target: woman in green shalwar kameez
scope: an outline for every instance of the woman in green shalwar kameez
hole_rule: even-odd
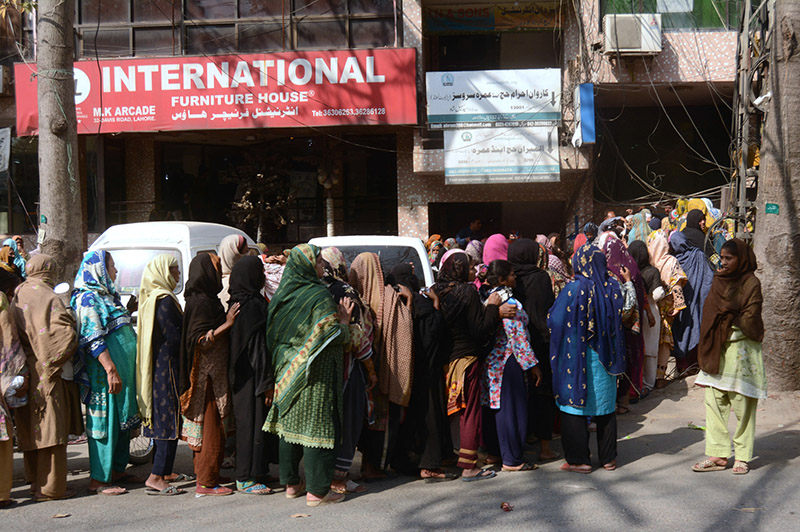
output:
[[[79,349],[75,373],[81,389],[81,397],[86,407],[86,430],[88,441],[91,480],[89,492],[116,495],[126,492],[124,488],[111,486],[111,482],[122,483],[136,482],[140,480],[125,473],[129,457],[130,430],[140,425],[136,396],[135,364],[136,360],[136,337],[130,322],[130,316],[122,304],[114,285],[117,272],[111,255],[104,251],[93,251],[85,256],[76,276],[70,304],[76,313],[79,330]]]
[[[286,496],[291,499],[301,496],[305,491],[299,475],[299,461],[304,458],[307,483],[307,504],[311,506],[342,501],[345,495],[329,491],[335,464],[334,446],[339,436],[339,421],[341,414],[343,347],[349,340],[349,324],[353,303],[347,299],[337,307],[325,285],[320,280],[323,274],[319,247],[303,244],[291,249],[279,288],[270,303],[267,320],[267,346],[272,356],[275,378],[274,396],[267,390],[267,401],[274,399],[263,430],[277,434],[280,438],[279,449],[280,482],[287,486]]]

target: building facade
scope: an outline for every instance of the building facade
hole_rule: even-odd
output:
[[[81,172],[86,190],[88,231],[98,232],[115,223],[168,218],[240,223],[255,236],[256,222],[236,210],[248,186],[263,187],[262,200],[268,204],[261,224],[264,240],[288,245],[324,234],[396,234],[426,238],[429,233],[453,234],[475,217],[482,217],[486,232],[571,233],[606,205],[658,201],[658,190],[684,194],[717,187],[730,178],[730,104],[734,83],[739,2],[715,0],[591,0],[488,3],[441,0],[113,0],[78,0],[76,19],[78,65],[96,89],[86,101],[80,132]],[[557,143],[558,169],[549,181],[446,184],[447,133],[429,126],[425,74],[447,72],[468,78],[473,72],[557,69],[560,77],[560,117],[553,142]],[[16,62],[17,109],[11,97],[0,97],[0,126],[16,127],[0,232],[33,232],[37,198],[35,117],[21,115],[19,103],[32,94],[26,69],[35,69],[35,28],[30,18],[20,17],[8,63]],[[575,92],[579,84],[590,84],[594,95],[596,142],[575,146]],[[625,42],[631,15],[660,16],[660,52],[647,51]],[[103,113],[130,106],[132,117],[112,120]],[[162,107],[138,121],[133,117],[150,105]],[[609,20],[615,23],[615,40],[608,46]],[[412,100],[409,104],[401,86],[412,84]],[[316,89],[303,103],[288,100]],[[254,118],[254,113],[278,112],[284,115]],[[323,110],[328,116],[290,115]],[[148,79],[159,91],[145,95]],[[223,100],[192,99],[215,94]],[[193,122],[179,115],[201,116]]]

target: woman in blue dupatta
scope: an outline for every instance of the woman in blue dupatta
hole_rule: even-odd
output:
[[[2,245],[10,247],[14,254],[14,258],[13,262],[15,266],[19,269],[19,274],[23,280],[27,277],[26,266],[27,261],[22,255],[18,248],[17,240],[10,238],[4,241]]]
[[[307,506],[342,502],[346,495],[330,491],[336,459],[334,446],[340,438],[342,407],[343,351],[349,340],[349,326],[353,305],[352,300],[344,297],[337,307],[326,285],[320,280],[324,275],[324,264],[317,246],[303,244],[291,249],[280,285],[269,305],[266,326],[267,349],[271,353],[275,379],[274,390],[267,390],[266,400],[272,404],[263,429],[279,436],[279,467],[281,484],[286,485],[286,498],[298,498],[307,490]],[[303,484],[299,475],[299,462],[304,459],[307,487]]]
[[[677,316],[674,320],[672,328],[674,341],[674,353],[677,368],[681,373],[681,377],[690,374],[690,367],[695,372],[699,370],[697,366],[697,350],[700,340],[700,334],[704,303],[710,291],[714,276],[714,272],[705,252],[698,244],[703,242],[699,237],[691,238],[693,234],[685,231],[676,231],[671,234],[669,238],[670,247],[687,277],[687,283],[682,287],[686,306]]]
[[[111,486],[111,482],[132,483],[140,480],[124,473],[129,459],[130,430],[140,425],[136,395],[136,337],[130,322],[130,317],[122,303],[114,285],[118,271],[110,254],[104,251],[93,251],[85,256],[76,275],[70,305],[76,313],[79,330],[79,352],[76,375],[81,391],[81,398],[86,406],[86,425],[90,462],[90,493],[117,495],[127,492],[123,487]]]
[[[589,474],[592,470],[590,458],[587,416],[591,416],[597,427],[598,448],[600,461],[606,470],[615,470],[617,453],[616,394],[616,377],[625,372],[625,340],[623,328],[624,315],[636,307],[636,294],[629,270],[623,266],[620,271],[624,281],[622,286],[608,274],[605,254],[592,244],[585,244],[572,256],[575,279],[562,290],[550,311],[547,322],[551,332],[550,349],[554,396],[561,411],[562,443],[566,461],[561,470]]]

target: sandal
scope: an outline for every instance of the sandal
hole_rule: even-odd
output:
[[[518,472],[531,471],[535,470],[540,467],[534,463],[526,462],[517,467],[512,467],[504,465],[502,467],[502,471],[507,472]]]
[[[239,492],[243,494],[262,495],[268,495],[273,493],[273,490],[264,484],[253,481],[248,482],[244,482],[236,481],[236,487]]]
[[[749,473],[750,468],[748,462],[739,460],[735,460],[732,470],[734,475],[743,475]]]
[[[701,462],[696,463],[692,468],[693,471],[698,472],[702,472],[721,471],[726,469],[727,465],[721,465],[714,461],[710,459],[706,459]]]
[[[42,502],[49,501],[70,499],[76,495],[76,491],[72,489],[67,488],[62,496],[55,497],[49,496],[34,496],[35,502]]]
[[[446,482],[454,480],[457,478],[457,475],[451,472],[440,470],[420,470],[420,478],[424,480],[424,482],[430,484],[435,483]],[[422,471],[426,471],[430,474],[428,476],[424,476]],[[444,476],[437,476],[442,475]]]
[[[310,507],[315,507],[328,504],[333,504],[341,502],[346,498],[345,494],[337,493],[330,490],[322,499],[312,500],[307,499],[306,504]]]
[[[592,473],[592,469],[590,465],[573,465],[566,462],[559,467],[561,471],[583,474],[588,474]]]
[[[180,483],[181,482],[192,482],[197,479],[193,475],[181,473],[171,478],[167,477],[164,479],[168,482]]]
[[[158,496],[172,496],[186,493],[186,491],[178,488],[174,486],[169,486],[161,490],[153,488],[146,489],[145,492],[147,495]]]
[[[5,509],[10,508],[18,504],[17,500],[13,499],[9,499],[5,500],[0,500],[0,509]]]
[[[305,486],[305,482],[300,481],[300,484],[292,486],[288,485],[286,487],[285,497],[288,499],[295,499],[300,497],[306,493]],[[290,492],[291,487],[294,491]]]
[[[467,482],[479,481],[481,480],[494,478],[496,476],[496,472],[492,470],[486,469],[482,469],[479,473],[473,476],[462,476],[462,481]]]
[[[102,485],[93,489],[89,487],[88,492],[93,495],[98,495],[115,496],[122,495],[128,493],[127,489],[123,487],[111,485]]]
[[[331,485],[330,490],[336,493],[363,493],[369,490],[367,487],[359,484],[348,478],[344,487]]]
[[[603,468],[607,471],[612,471],[616,470],[617,466],[617,464],[616,460],[612,460],[612,461],[608,463],[603,465]]]
[[[623,415],[628,413],[630,409],[622,405],[617,405],[616,409],[615,411],[616,415]]]

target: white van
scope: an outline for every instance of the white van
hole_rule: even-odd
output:
[[[341,251],[349,266],[358,254],[365,252],[377,253],[385,276],[394,266],[404,263],[413,263],[414,271],[420,282],[420,286],[429,287],[434,284],[434,278],[425,247],[421,239],[410,237],[386,236],[336,236],[334,237],[323,237],[310,239],[309,243],[322,248],[335,247]]]
[[[130,295],[138,294],[144,268],[151,259],[160,254],[165,253],[175,256],[180,266],[181,278],[175,292],[182,305],[184,304],[183,289],[188,275],[189,263],[199,252],[218,252],[221,241],[229,235],[242,235],[250,248],[257,249],[254,241],[241,230],[221,224],[198,222],[175,222],[146,222],[115,225],[109,228],[90,246],[89,251],[103,250],[111,253],[118,271],[117,286],[126,301]]]

